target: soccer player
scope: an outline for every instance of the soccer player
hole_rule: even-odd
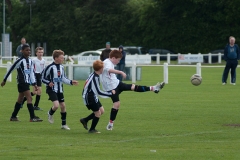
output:
[[[38,87],[38,90],[33,93],[37,96],[36,97],[34,105],[34,110],[42,110],[42,109],[38,107],[42,91],[41,84],[42,86],[42,74],[41,76],[43,69],[44,71],[45,65],[45,61],[42,57],[44,53],[44,48],[42,47],[37,47],[35,50],[35,52],[37,56],[37,57],[33,59],[33,63],[36,80],[36,83]]]
[[[87,123],[88,121],[92,119],[92,122],[91,127],[88,132],[91,133],[101,133],[94,128],[97,126],[100,116],[104,113],[104,109],[98,98],[98,96],[102,97],[103,98],[108,98],[113,94],[116,92],[113,90],[110,92],[105,92],[100,90],[100,84],[99,75],[102,74],[104,65],[102,61],[98,60],[96,60],[93,64],[93,66],[94,72],[90,74],[90,75],[86,81],[84,87],[82,94],[82,96],[84,103],[88,109],[94,111],[90,115],[85,118],[80,119],[80,121],[85,129],[88,130]]]
[[[24,96],[27,98],[27,106],[29,111],[30,117],[30,122],[43,122],[41,121],[43,120],[36,116],[35,115],[32,103],[32,99],[30,91],[30,82],[34,87],[36,91],[38,88],[36,84],[36,82],[33,69],[33,64],[31,59],[29,58],[30,54],[30,46],[26,44],[25,43],[22,47],[22,50],[21,50],[23,54],[21,58],[17,59],[6,74],[1,84],[2,88],[6,83],[7,79],[11,72],[15,69],[17,69],[17,75],[18,91],[19,93],[17,101],[15,105],[14,110],[11,117],[10,116],[10,121],[19,121],[17,117],[17,115],[21,107],[21,106]]]
[[[163,82],[159,83],[159,82],[154,86],[144,86],[132,84],[126,84],[122,82],[117,79],[116,74],[121,74],[123,78],[126,78],[126,74],[122,71],[116,70],[114,69],[114,65],[117,65],[121,59],[122,55],[120,51],[116,50],[112,50],[109,55],[109,59],[104,60],[104,68],[100,79],[102,84],[103,90],[108,91],[115,90],[116,93],[111,96],[111,97],[113,104],[110,115],[110,120],[107,126],[107,130],[112,130],[113,128],[113,124],[119,110],[120,104],[119,94],[123,91],[130,91],[141,92],[152,91],[156,93],[157,93],[164,87],[165,83]]]
[[[49,100],[51,100],[53,104],[53,105],[48,112],[48,119],[49,123],[54,123],[53,115],[60,105],[61,111],[61,116],[62,124],[61,128],[66,130],[70,130],[70,129],[66,123],[66,117],[67,115],[63,92],[63,83],[70,85],[78,85],[78,81],[68,79],[65,75],[64,67],[62,64],[64,60],[64,52],[61,50],[54,50],[52,55],[54,60],[54,62],[53,62],[45,68],[42,74],[42,82],[47,85],[46,86],[46,91],[49,96]]]

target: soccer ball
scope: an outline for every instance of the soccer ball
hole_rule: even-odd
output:
[[[192,84],[196,86],[200,85],[202,81],[202,77],[200,76],[201,75],[195,74],[191,76],[190,80]]]

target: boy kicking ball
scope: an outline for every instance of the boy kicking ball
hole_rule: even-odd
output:
[[[94,128],[97,126],[100,116],[104,113],[104,109],[98,98],[98,96],[102,97],[103,98],[109,98],[112,94],[116,94],[114,90],[107,92],[102,91],[100,90],[99,75],[102,74],[103,70],[103,62],[99,60],[98,60],[94,62],[93,65],[94,72],[90,74],[90,75],[86,81],[84,87],[82,94],[83,99],[84,103],[88,109],[94,111],[90,115],[85,118],[81,118],[80,121],[85,129],[88,130],[87,123],[90,120],[92,120],[92,123],[90,128],[88,132],[91,133],[101,133]]]
[[[111,96],[112,102],[113,102],[113,106],[111,110],[109,123],[108,124],[106,128],[108,130],[112,130],[114,121],[115,120],[120,107],[120,103],[119,94],[123,91],[128,91],[143,92],[152,91],[156,93],[157,93],[164,87],[165,83],[165,82],[158,83],[154,86],[144,86],[132,84],[126,84],[122,82],[117,79],[116,74],[121,74],[123,78],[126,78],[126,74],[124,72],[117,70],[114,69],[114,66],[118,64],[122,57],[122,53],[117,50],[110,51],[109,58],[104,60],[104,68],[100,78],[102,84],[103,90],[108,91],[115,90],[116,93]]]

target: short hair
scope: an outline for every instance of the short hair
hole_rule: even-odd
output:
[[[118,50],[112,50],[109,55],[109,58],[114,58],[112,57],[117,58],[122,58],[122,53]]]
[[[60,55],[64,55],[64,52],[61,50],[54,50],[52,55],[54,60],[56,57],[57,59]]]
[[[39,52],[37,51],[40,50],[44,50],[44,48],[42,47],[38,47],[35,49],[35,53]]]
[[[234,36],[230,36],[229,39],[229,41],[232,37],[233,38],[236,40]]]
[[[100,60],[97,60],[93,62],[93,67],[94,71],[98,71],[104,67],[104,63]]]
[[[27,44],[25,44],[20,48],[23,50],[28,47],[30,48],[31,47]]]

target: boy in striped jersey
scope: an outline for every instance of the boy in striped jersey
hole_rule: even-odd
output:
[[[48,119],[49,123],[54,123],[53,115],[60,105],[61,113],[60,111],[61,115],[62,124],[61,128],[66,130],[70,130],[66,123],[66,115],[67,117],[65,102],[64,103],[63,87],[63,83],[70,85],[78,85],[78,81],[68,79],[65,75],[64,67],[62,64],[64,60],[64,52],[61,50],[54,50],[52,55],[53,55],[54,62],[53,62],[47,66],[44,70],[42,74],[42,82],[47,85],[46,86],[46,91],[49,96],[49,100],[53,101],[53,105],[48,112]]]
[[[30,81],[36,91],[38,89],[37,87],[33,69],[33,64],[31,59],[29,58],[30,54],[30,46],[26,44],[23,44],[21,52],[23,53],[22,57],[16,60],[9,70],[5,76],[3,81],[1,84],[2,88],[6,83],[7,79],[11,72],[15,69],[17,69],[17,73],[18,93],[19,91],[18,99],[15,105],[14,110],[11,117],[10,116],[10,121],[19,121],[17,117],[17,115],[21,107],[21,106],[24,96],[27,98],[27,106],[29,111],[30,117],[30,122],[40,122],[42,121],[39,117],[35,116],[33,107],[32,103],[32,99],[30,89]]]
[[[102,97],[103,98],[109,98],[112,94],[116,94],[114,90],[107,92],[101,91],[100,88],[100,84],[99,75],[102,74],[103,70],[103,62],[99,60],[96,60],[93,64],[93,66],[94,72],[90,74],[87,80],[86,80],[82,94],[82,96],[84,103],[88,109],[94,111],[90,115],[85,118],[80,119],[80,121],[85,129],[88,130],[87,123],[88,121],[92,119],[92,122],[91,127],[88,132],[91,133],[101,133],[94,128],[97,126],[100,116],[104,113],[104,109],[98,98],[98,96]]]
[[[42,91],[41,84],[42,86],[42,74],[41,76],[43,69],[44,71],[45,65],[45,61],[42,57],[44,53],[44,48],[42,47],[37,47],[35,50],[36,55],[37,57],[33,59],[33,63],[36,80],[36,83],[38,87],[38,90],[32,93],[36,94],[36,97],[34,105],[34,110],[42,110],[42,109],[38,107]]]
[[[109,55],[109,59],[104,60],[104,67],[102,75],[101,73],[101,78],[102,86],[105,91],[108,91],[115,90],[116,93],[111,96],[111,97],[113,104],[110,115],[110,120],[107,126],[107,130],[112,130],[114,121],[115,120],[120,106],[120,102],[119,95],[122,91],[130,91],[141,92],[152,91],[156,93],[157,93],[164,87],[165,83],[163,82],[159,83],[159,82],[154,86],[144,86],[132,84],[126,84],[122,82],[117,79],[116,74],[121,74],[123,78],[126,78],[126,74],[124,72],[117,70],[114,69],[114,65],[118,64],[122,57],[122,55],[120,51],[116,50],[112,50]]]

